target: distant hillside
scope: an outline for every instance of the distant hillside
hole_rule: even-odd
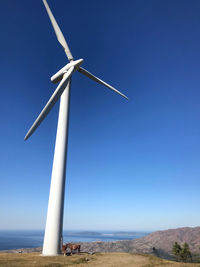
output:
[[[132,240],[123,241],[107,242],[102,242],[82,243],[81,250],[85,251],[96,252],[120,252],[141,253],[153,254],[160,257],[169,259],[173,258],[171,252],[174,242],[178,242],[182,244],[187,241],[193,254],[200,254],[200,227],[190,228],[192,227],[185,227],[183,228],[171,229],[163,231],[154,232],[144,237]],[[154,247],[157,250],[153,250]]]
[[[199,250],[200,244],[200,227],[195,227],[193,228],[189,227],[185,227],[183,228],[171,229],[163,231],[158,231],[150,234],[138,240],[136,240],[135,244],[139,245],[140,243],[143,244],[147,244],[156,248],[161,249],[165,251],[170,252],[173,245],[176,241],[179,243],[183,244],[184,242],[188,243],[193,254],[194,253],[200,253],[200,248]]]

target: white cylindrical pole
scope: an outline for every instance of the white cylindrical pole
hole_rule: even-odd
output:
[[[70,79],[66,88],[61,96],[59,112],[56,140],[53,164],[51,182],[47,216],[46,225],[44,239],[42,255],[47,256],[53,256],[57,255],[61,253],[61,242],[63,227],[63,221],[64,199],[65,187],[66,165],[67,149],[68,135],[69,107],[70,91],[70,87],[71,79]]]

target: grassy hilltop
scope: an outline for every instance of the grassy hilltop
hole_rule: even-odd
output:
[[[69,256],[43,257],[38,254],[40,253],[21,253],[23,254],[15,253],[0,253],[0,266],[5,267],[54,267],[77,266],[82,267],[86,266],[103,267],[125,267],[123,266],[130,267],[138,266],[136,267],[171,266],[179,266],[185,267],[196,266],[194,267],[200,266],[200,264],[182,263],[174,262],[158,258],[154,256],[150,255],[139,254],[123,253],[98,253],[94,255],[89,255],[85,254]]]

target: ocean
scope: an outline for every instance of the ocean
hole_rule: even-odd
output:
[[[43,243],[44,231],[40,230],[0,230],[0,250],[18,249],[23,248],[29,248],[40,247]],[[86,242],[103,241],[105,242],[123,240],[130,240],[146,236],[150,232],[140,232],[134,231],[136,232],[104,231],[100,231],[96,232],[90,231],[63,231],[63,242]]]

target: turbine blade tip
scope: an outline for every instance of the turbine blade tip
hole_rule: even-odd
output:
[[[24,142],[25,141],[29,138],[31,134],[28,132],[27,133],[24,138]]]

